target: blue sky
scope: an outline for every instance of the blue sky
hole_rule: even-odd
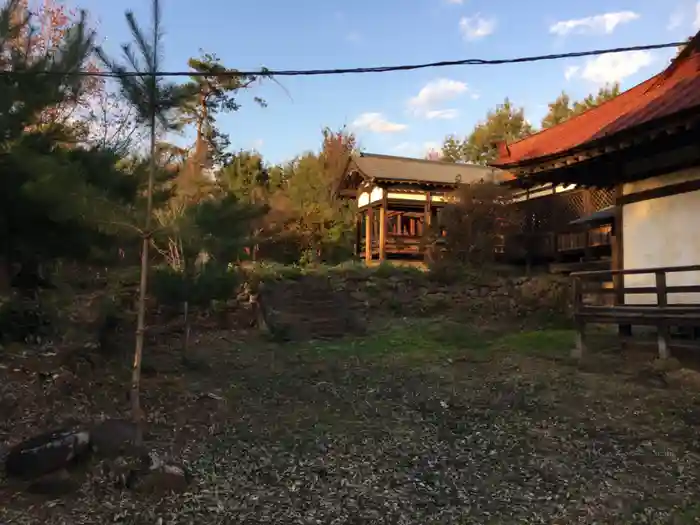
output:
[[[164,70],[185,70],[187,59],[203,50],[218,54],[226,66],[241,69],[304,69],[416,63],[469,58],[502,58],[676,41],[694,34],[700,20],[697,0],[588,0],[584,2],[564,2],[560,0],[357,0],[350,2],[311,0],[162,0],[165,34]],[[285,161],[306,150],[319,149],[322,127],[352,126],[364,151],[422,157],[430,145],[439,145],[447,134],[465,135],[496,105],[506,97],[526,108],[527,117],[537,125],[546,111],[546,107],[563,89],[578,99],[608,81],[620,80],[625,89],[660,71],[674,54],[673,50],[516,65],[455,67],[408,72],[346,76],[279,78],[284,89],[270,81],[239,97],[244,107],[237,113],[223,117],[219,123],[230,135],[235,148],[257,148],[269,162]],[[147,0],[73,0],[74,4],[87,9],[98,22],[98,31],[108,51],[118,52],[118,45],[130,40],[123,14],[126,9],[133,9],[144,26],[150,22]],[[262,110],[252,102],[253,95],[265,98],[270,106]]]

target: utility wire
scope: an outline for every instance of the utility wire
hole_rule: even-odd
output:
[[[557,54],[540,55],[505,59],[467,59],[405,65],[346,68],[295,70],[269,70],[264,68],[256,71],[247,71],[229,70],[219,73],[210,73],[190,71],[157,72],[155,76],[162,77],[237,77],[260,76],[268,77],[283,76],[322,76],[350,74],[380,73],[466,65],[496,65],[526,63],[595,56],[609,54],[637,51],[644,51],[683,46],[688,42],[675,42],[671,43],[603,49]],[[153,73],[132,71],[114,72],[91,72],[87,71],[67,72],[52,71],[40,72],[26,71],[0,71],[0,76],[5,76],[29,74],[31,75],[42,74],[63,76],[68,75],[76,75],[94,77],[116,78],[121,77],[143,77],[154,76]]]

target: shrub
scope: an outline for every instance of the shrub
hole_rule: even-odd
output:
[[[433,231],[434,260],[448,260],[452,262],[478,266],[495,263],[498,251],[502,245],[504,237],[518,224],[515,209],[510,205],[509,190],[497,184],[482,182],[461,187],[454,195],[442,211],[439,224],[440,230],[445,232],[445,237],[440,237]]]
[[[53,332],[54,318],[40,302],[21,298],[13,298],[7,300],[0,305],[0,341],[6,343],[17,342],[28,343],[39,342],[46,338],[51,336]]]
[[[194,274],[190,275],[173,269],[169,267],[161,267],[152,272],[151,290],[158,303],[168,306],[177,306],[187,301],[194,306],[208,306],[213,301],[225,301],[233,296],[238,286],[240,279],[237,272],[212,264],[207,264]]]

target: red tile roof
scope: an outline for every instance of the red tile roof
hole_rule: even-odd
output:
[[[594,142],[643,125],[659,119],[693,109],[700,109],[700,32],[689,43],[684,51],[662,72],[648,80],[622,93],[617,97],[560,124],[537,133],[501,148],[499,158],[490,164],[496,167],[507,167],[531,162],[564,154],[571,150],[586,147]]]

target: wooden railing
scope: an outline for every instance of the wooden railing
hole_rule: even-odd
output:
[[[385,253],[395,255],[410,255],[421,254],[427,246],[425,239],[422,235],[387,234],[385,248]],[[372,254],[378,254],[380,250],[379,240],[373,237],[372,242]],[[360,245],[360,254],[365,254],[365,240],[361,238]],[[437,245],[444,241],[444,239],[437,239]]]
[[[668,357],[669,335],[668,330],[669,326],[685,326],[700,327],[700,265],[641,269],[592,271],[572,273],[574,294],[574,317],[577,327],[577,347],[574,354],[579,358],[585,349],[585,326],[592,323],[615,324],[622,326],[645,325],[657,327],[659,334],[658,340],[659,356],[663,358]],[[668,286],[668,274],[698,272],[693,284]],[[625,277],[646,275],[653,278],[653,286],[625,286]],[[670,294],[683,294],[692,294],[692,299],[681,302],[670,301]],[[648,302],[632,301],[628,305],[627,296],[652,296],[652,300]]]
[[[558,252],[567,251],[578,251],[600,246],[607,246],[611,245],[611,225],[605,225],[582,232],[561,233],[557,235],[556,248]]]
[[[583,252],[590,248],[611,246],[611,228],[608,224],[588,231],[566,232],[562,233],[548,232],[519,233],[507,235],[504,241],[504,246],[502,250],[509,258],[524,258],[528,254],[534,258],[554,259],[559,253],[574,252]]]

